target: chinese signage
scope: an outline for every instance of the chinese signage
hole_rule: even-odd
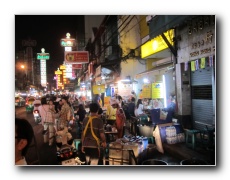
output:
[[[43,53],[45,54],[39,53],[37,53],[37,59],[40,60],[46,60],[50,59],[50,57],[49,53]]]
[[[61,75],[62,73],[63,72],[58,69],[59,70],[55,71],[56,76],[57,75]]]
[[[41,53],[37,53],[37,59],[40,60],[46,60],[50,59],[50,57],[49,53],[45,53],[45,49],[43,47],[41,50]]]
[[[41,79],[41,84],[44,88],[45,87],[47,82],[46,69],[46,60],[42,60],[40,61],[40,65]]]
[[[74,39],[69,39],[65,38],[67,39],[61,39],[60,43],[62,47],[72,47],[76,46],[76,40]]]
[[[72,51],[68,52],[69,51],[65,52],[64,60],[66,63],[67,64],[74,64],[89,63],[89,55],[88,51]]]
[[[71,34],[70,36],[70,33],[66,33],[66,38],[62,39],[61,39],[60,43],[62,47],[72,47],[76,46],[76,40],[74,38],[70,38]]]
[[[72,69],[82,69],[82,64],[72,64]]]
[[[73,65],[70,64],[66,65],[66,78],[72,78],[72,66]]]

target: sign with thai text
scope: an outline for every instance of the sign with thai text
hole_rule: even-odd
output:
[[[164,98],[163,91],[164,93],[163,87],[163,83],[152,83],[152,97],[153,99],[160,98]]]
[[[66,63],[67,64],[74,64],[89,63],[89,55],[88,51],[72,51],[68,52],[69,51],[65,52],[64,60]]]

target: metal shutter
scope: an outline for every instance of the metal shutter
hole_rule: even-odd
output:
[[[193,126],[195,129],[199,129],[201,130],[205,128],[205,126],[212,127],[215,125],[214,119],[213,96],[213,67],[207,67],[204,69],[200,69],[193,72],[191,72],[191,90],[192,106],[192,110]]]

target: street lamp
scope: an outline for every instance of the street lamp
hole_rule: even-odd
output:
[[[23,81],[23,87],[22,87],[25,91],[25,89],[27,85],[27,75],[26,68],[24,64],[21,64],[20,67],[23,71],[23,77],[22,75]]]

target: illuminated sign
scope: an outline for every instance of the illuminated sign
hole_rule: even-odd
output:
[[[78,64],[85,63],[89,63],[89,55],[88,51],[73,51],[69,52],[65,52],[64,60],[66,63],[67,64]]]
[[[49,53],[43,53],[45,54],[41,53],[37,53],[37,59],[42,60],[40,59],[45,60],[46,60],[50,59],[50,57]]]
[[[46,61],[47,60],[41,59],[40,64],[40,68],[41,80],[41,84],[44,88],[46,85],[47,81],[46,66]]]
[[[141,58],[145,58],[146,57],[154,54],[168,48],[168,46],[162,37],[163,36],[158,36],[153,39],[149,41],[148,42],[141,46]],[[174,30],[169,30],[164,33],[164,34],[167,39],[172,46],[173,46],[174,42],[172,41],[174,36]]]
[[[67,39],[61,39],[60,43],[62,47],[72,47],[76,46],[76,40],[75,39],[71,39],[65,38]]]
[[[82,64],[72,64],[72,69],[82,69]]]
[[[152,98],[155,99],[160,98],[164,98],[164,93],[163,95],[164,90],[163,87],[163,83],[152,83]]]
[[[56,76],[57,75],[61,75],[62,73],[62,71],[55,71]]]
[[[66,69],[66,66],[64,65],[60,65],[60,69],[62,70]]]

